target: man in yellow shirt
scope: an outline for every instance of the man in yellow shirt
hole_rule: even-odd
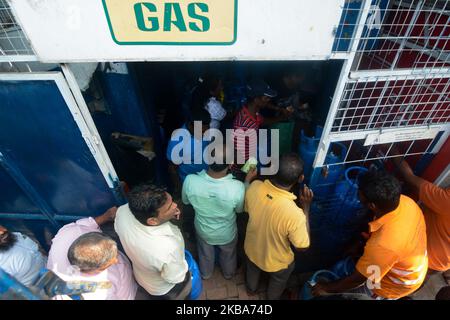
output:
[[[309,235],[308,214],[313,195],[311,191],[305,186],[301,193],[299,201],[304,210],[299,207],[295,201],[297,197],[290,192],[294,185],[303,180],[303,163],[297,154],[291,153],[280,157],[279,172],[270,180],[253,182],[247,190],[245,200],[245,210],[249,215],[244,248],[247,258],[246,285],[250,293],[256,293],[261,272],[267,272],[270,277],[267,292],[267,299],[276,300],[280,298],[286,286],[288,279],[294,268],[294,254],[291,249],[291,244],[297,249],[305,249],[309,247]]]
[[[397,179],[388,173],[371,171],[359,178],[359,195],[361,202],[375,214],[375,220],[369,224],[371,234],[366,244],[363,256],[358,260],[355,272],[350,276],[334,282],[317,284],[313,288],[313,294],[317,296],[335,293],[350,292],[364,292],[373,299],[398,299],[411,294],[419,288],[425,279],[428,266],[426,230],[424,218],[421,210],[415,202],[410,198],[401,194],[401,186]]]

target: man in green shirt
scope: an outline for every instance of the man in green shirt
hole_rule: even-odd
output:
[[[229,280],[235,274],[237,266],[237,255],[236,246],[238,238],[237,233],[236,214],[243,211],[245,192],[245,184],[233,178],[232,174],[227,173],[231,165],[222,160],[222,164],[216,163],[209,165],[208,170],[204,170],[196,174],[191,174],[187,176],[183,184],[182,193],[183,204],[191,204],[195,211],[194,223],[197,235],[197,245],[201,275],[203,279],[209,279],[213,274],[215,262],[215,247],[220,248],[219,260],[224,278]],[[256,170],[250,170],[246,177],[246,185],[256,176]],[[221,150],[220,155],[216,152],[216,159],[225,159],[225,153]]]

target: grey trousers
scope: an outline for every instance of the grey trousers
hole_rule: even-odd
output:
[[[267,289],[267,300],[279,300],[282,294],[286,287],[287,282],[290,276],[293,271],[295,266],[295,262],[292,262],[287,269],[283,269],[279,271],[275,272],[268,272],[269,277],[269,281]],[[260,276],[263,271],[256,265],[247,258],[246,279],[246,285],[248,290],[255,293],[257,292]]]
[[[219,248],[219,261],[220,265],[223,275],[227,280],[234,276],[237,266],[237,241],[238,239],[237,234],[233,241],[225,245],[218,245],[214,246],[207,243],[197,235],[197,246],[199,258],[199,264],[201,275],[203,279],[208,279],[213,275],[215,262],[215,247]]]

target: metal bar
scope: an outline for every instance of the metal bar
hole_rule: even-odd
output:
[[[369,126],[373,121],[376,115],[376,113],[378,109],[381,104],[381,101],[385,96],[386,91],[390,83],[390,81],[386,81],[382,91],[381,94],[380,94],[376,104],[374,107],[370,117],[366,125],[365,129],[369,129]],[[391,91],[393,90],[392,88]]]
[[[115,198],[118,203],[123,203],[125,198],[121,192],[119,186],[120,182],[117,174],[101,139],[99,133],[90,113],[86,103],[76,80],[70,68],[65,64],[61,64],[62,71],[67,81],[67,84],[76,102],[78,109],[83,117],[86,128],[92,138],[94,144],[92,147],[96,149],[94,156],[105,178],[113,192]],[[85,126],[80,126],[80,130],[83,132]]]
[[[412,30],[419,15],[420,9],[423,3],[423,1],[419,1],[417,5],[412,18],[408,26],[405,37],[402,42],[391,65],[391,70],[393,70],[397,63],[405,45],[406,38],[410,35]]]
[[[368,82],[386,81],[393,80],[412,80],[417,79],[417,75],[426,79],[433,78],[450,78],[450,68],[440,69],[442,68],[424,68],[420,70],[416,69],[385,70],[376,70],[356,71],[350,72],[349,78],[349,82],[352,83],[356,80],[363,82],[367,81]]]
[[[94,137],[94,141],[103,157],[102,159],[110,172],[109,173],[114,180],[118,180],[117,174],[109,158],[109,156],[103,144],[96,126],[89,111],[88,107],[86,103],[76,80],[72,72],[69,67],[65,64],[60,64],[64,75],[67,80],[67,83],[71,91],[85,122],[90,133]]]
[[[61,226],[55,221],[54,217],[55,213],[51,207],[39,194],[36,190],[29,182],[22,173],[21,171],[8,156],[4,151],[0,151],[0,164],[21,189],[35,205],[39,208],[41,212],[46,218],[54,227],[58,228]]]
[[[447,188],[450,187],[450,185],[449,184],[445,185],[444,184],[447,180],[447,184],[450,174],[450,163],[446,168],[441,174],[435,181],[434,184],[439,186],[443,188]]]
[[[450,83],[450,82],[447,78],[447,82],[445,86],[443,91],[441,92],[439,97],[435,103],[434,103],[433,107],[429,112],[427,117],[425,120],[426,123],[431,122],[429,121],[434,118],[432,118],[433,111],[434,113],[437,108],[438,104],[444,99],[444,96],[447,100],[449,99],[447,95],[448,95],[449,91],[448,91]],[[430,89],[436,93],[435,89],[430,86],[429,87]]]
[[[434,12],[436,12],[436,8],[435,10],[434,8],[439,1],[435,1],[435,5],[433,7],[427,6],[425,3],[423,6],[423,11]],[[406,5],[401,3],[403,2],[401,1],[395,1],[392,3],[400,7],[406,7]],[[446,15],[450,15],[450,13],[446,13]],[[444,4],[443,8],[447,7]],[[439,10],[438,8],[437,10]]]
[[[0,56],[0,62],[32,62],[39,61],[37,56],[35,55],[6,55],[6,53],[2,53]]]
[[[343,132],[335,133],[330,133],[327,137],[330,143],[334,142],[338,142],[354,140],[365,140],[369,134],[385,133],[389,133],[391,132],[396,133],[400,133],[404,131],[410,131],[412,127],[417,130],[434,129],[438,129],[439,131],[443,131],[450,130],[450,122],[445,124],[422,125],[420,126],[410,126],[398,128],[393,128],[375,129],[363,131],[358,130],[352,131]]]
[[[423,35],[427,38],[423,44],[423,47],[427,48],[430,41],[430,35],[427,35],[425,31],[425,26],[430,19],[432,15],[433,14],[429,13],[423,29],[422,30]],[[413,64],[413,67],[417,67],[423,56],[425,54],[425,50],[421,50],[420,56],[419,56]],[[436,26],[437,21],[438,22],[442,15],[442,12],[441,15],[436,16],[432,24],[433,28],[437,27]],[[437,0],[434,4],[433,8],[436,6],[437,2]],[[427,64],[423,65],[426,66],[427,66]],[[442,29],[445,29],[445,25],[444,28]]]
[[[355,36],[351,43],[351,53],[348,59],[344,63],[338,83],[335,92],[333,99],[324,128],[317,153],[313,164],[313,168],[317,168],[323,165],[329,146],[329,141],[325,138],[330,134],[334,121],[334,119],[339,109],[340,101],[346,85],[350,71],[354,61],[357,48],[358,49],[359,41],[355,40],[360,38],[365,26],[370,8],[371,2],[370,0],[364,0],[357,23],[358,26],[355,33]],[[316,180],[318,178],[313,174],[312,180]]]
[[[424,85],[426,79],[420,78],[422,79],[418,79],[414,80],[414,82],[419,81],[419,83],[416,83],[415,87],[416,89],[414,94],[409,94],[412,88],[412,86],[408,92],[409,98],[410,96],[409,102],[405,102],[406,108],[406,109],[402,111],[401,119],[397,122],[397,126],[401,126],[406,117],[408,112],[413,112],[417,111],[415,110],[419,102],[414,102],[420,97],[420,93],[423,89],[423,83]]]
[[[39,214],[29,213],[0,213],[0,219],[24,220],[39,220],[48,221],[47,217],[43,216]],[[64,222],[71,221],[75,221],[80,219],[87,218],[86,216],[71,216],[55,215],[53,217],[55,221]]]

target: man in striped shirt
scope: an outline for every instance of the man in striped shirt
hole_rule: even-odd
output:
[[[286,119],[286,114],[272,118],[263,118],[259,112],[260,110],[271,106],[270,102],[277,94],[276,90],[271,89],[269,85],[262,80],[253,80],[247,87],[247,96],[248,98],[247,105],[244,105],[235,118],[233,124],[233,133],[236,161],[231,170],[238,178],[240,177],[239,170],[246,161],[251,157],[258,158],[257,154],[258,150],[258,130],[263,126],[269,126],[272,124]]]

